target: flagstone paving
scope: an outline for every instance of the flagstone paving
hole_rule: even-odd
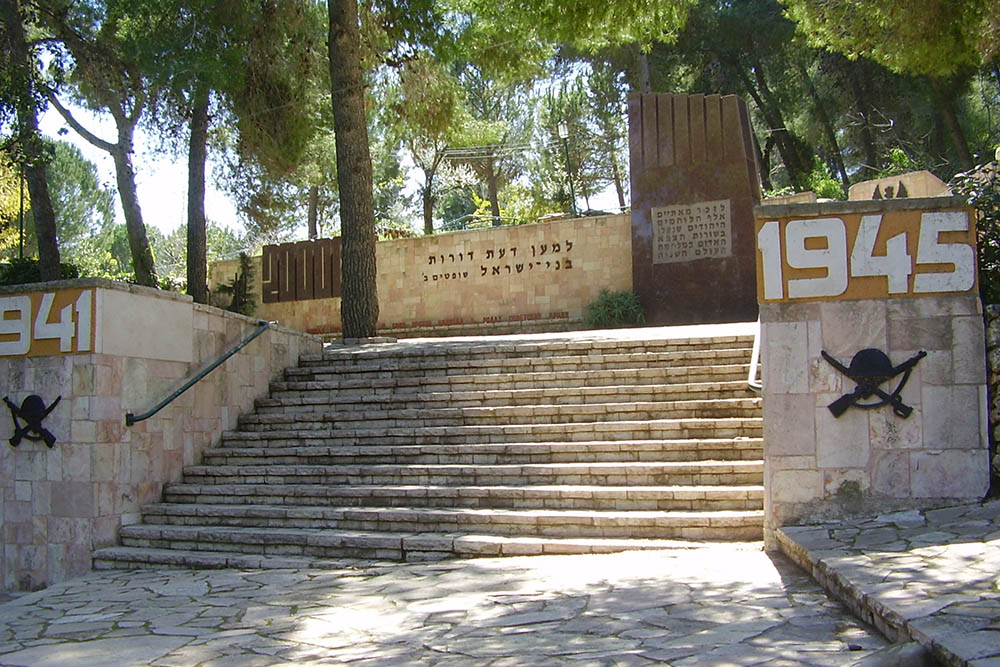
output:
[[[409,564],[347,563],[339,570],[153,570],[97,572],[0,604],[0,664],[41,666],[136,665],[221,667],[225,665],[414,664],[534,665],[584,664],[627,665],[662,663],[677,665],[849,665],[874,655],[887,644],[877,632],[855,620],[784,556],[764,553],[758,543],[708,545],[690,549],[598,555],[541,556]]]
[[[816,526],[784,527],[779,533],[782,549],[814,576],[830,592],[846,602],[862,618],[869,619],[892,640],[914,639],[927,648],[944,664],[977,667],[1000,667],[1000,500],[986,503],[889,514],[876,518]]]

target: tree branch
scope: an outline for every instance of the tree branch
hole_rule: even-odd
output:
[[[101,139],[86,129],[73,117],[72,113],[61,104],[57,97],[52,91],[46,92],[49,100],[60,114],[73,129],[82,137],[91,144],[100,149],[111,152],[118,146]]]

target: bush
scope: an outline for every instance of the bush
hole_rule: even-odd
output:
[[[991,163],[968,172],[957,174],[951,184],[955,194],[964,197],[970,205],[978,210],[977,231],[980,295],[985,304],[1000,304],[1000,177],[996,163]]]
[[[39,260],[35,258],[27,258],[19,259],[15,258],[4,264],[0,264],[0,285],[16,285],[41,282]],[[67,263],[60,263],[60,280],[70,280],[79,278],[79,270],[75,265]]]
[[[636,294],[629,290],[614,292],[603,289],[600,294],[592,303],[587,306],[585,313],[585,323],[592,328],[617,328],[637,326],[642,325],[645,321],[644,311]]]

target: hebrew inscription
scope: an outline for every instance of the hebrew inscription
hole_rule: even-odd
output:
[[[468,250],[428,256],[427,265],[429,271],[422,273],[423,282],[441,283],[478,277],[490,279],[521,274],[568,270],[573,268],[573,259],[567,255],[572,251],[574,244],[573,240],[566,239],[519,247],[515,246],[503,247],[490,246],[475,250]]]
[[[732,256],[731,205],[730,199],[651,208],[653,235],[653,264],[677,263],[709,258],[723,258]]]

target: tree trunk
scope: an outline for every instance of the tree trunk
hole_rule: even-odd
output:
[[[877,152],[871,130],[871,110],[866,101],[867,99],[858,75],[856,64],[844,58],[838,58],[847,70],[847,79],[855,100],[855,104],[862,121],[860,133],[861,142],[866,164],[862,165],[862,179],[868,179],[875,178],[882,165]]]
[[[319,194],[319,189],[317,185],[310,185],[308,192],[308,204],[307,219],[308,239],[313,240],[319,238],[318,214]]]
[[[619,208],[622,212],[626,208],[624,192],[621,173],[617,158],[613,152],[612,152],[610,156],[614,184],[619,204]]]
[[[159,287],[152,252],[149,244],[138,198],[134,170],[131,158],[131,141],[125,149],[119,143],[111,152],[115,165],[117,186],[123,208],[135,277],[137,284],[152,287]]]
[[[42,145],[37,123],[37,107],[34,101],[34,65],[29,51],[19,10],[15,0],[0,0],[0,17],[6,25],[4,50],[9,53],[13,71],[8,76],[20,90],[15,90],[18,140],[23,152],[23,164],[29,191],[39,253],[39,267],[42,281],[58,280],[61,276],[56,224],[47,182],[45,154]]]
[[[502,223],[498,201],[497,181],[496,177],[494,161],[494,155],[490,154],[487,158],[487,179],[488,195],[491,206],[492,226],[496,227],[501,225]]]
[[[376,282],[375,233],[371,162],[364,101],[365,86],[361,66],[359,25],[356,0],[328,0],[329,28],[329,55],[341,215],[342,255],[342,297],[341,308],[344,338],[372,337],[376,335],[379,308]]]
[[[806,84],[807,89],[815,107],[816,116],[820,123],[830,147],[833,161],[841,179],[845,195],[850,187],[850,183],[839,144],[837,140],[835,130],[820,96],[806,68],[799,61],[795,65]]]
[[[767,83],[762,66],[759,62],[752,65],[752,70],[759,87],[759,95],[754,91],[754,98],[771,127],[782,160],[789,173],[790,180],[798,186],[803,186],[802,178],[810,173],[812,166],[799,151],[799,142],[788,129],[783,116],[780,105],[776,103]],[[754,89],[751,84],[748,89]]]
[[[770,147],[773,140],[769,137],[766,143],[767,150],[762,150],[756,132],[751,132],[760,170],[761,187],[765,192],[774,190],[773,184],[770,178]]]
[[[187,291],[196,303],[208,304],[207,271],[207,253],[205,199],[205,174],[207,154],[207,141],[209,125],[209,91],[200,85],[194,96],[190,129],[188,177],[187,263]]]
[[[638,54],[639,78],[639,92],[642,94],[648,94],[652,92],[651,87],[651,79],[648,55],[640,50]]]
[[[433,192],[430,186],[423,188],[421,192],[424,233],[426,235],[431,235],[434,233],[433,220],[433,211],[434,201]]]
[[[974,165],[972,155],[959,122],[955,101],[954,86],[950,86],[939,78],[933,77],[928,77],[934,95],[935,109],[947,129],[956,151],[960,165],[964,171],[971,170]]]

